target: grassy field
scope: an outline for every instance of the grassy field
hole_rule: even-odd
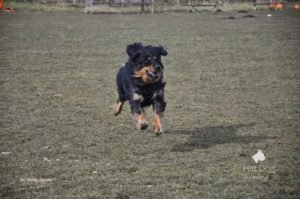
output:
[[[0,182],[0,198],[122,198],[168,198],[173,199],[192,198],[300,198],[300,164],[299,119],[300,13],[289,11],[268,12],[259,11],[248,13],[254,16],[250,18],[241,13],[234,12],[213,14],[209,13],[185,14],[175,13],[151,15],[88,15],[72,12],[32,12],[19,10],[12,14],[0,13]],[[118,69],[127,59],[126,45],[137,41],[154,45],[163,45],[170,54],[164,58],[167,108],[163,122],[166,132],[157,137],[149,130],[136,130],[127,103],[120,117],[113,117],[113,107],[117,99],[115,76]],[[265,161],[256,164],[252,157],[260,148],[265,155]],[[148,114],[151,119],[150,108]]]

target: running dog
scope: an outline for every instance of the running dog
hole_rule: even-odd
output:
[[[164,99],[164,88],[166,83],[163,80],[164,67],[161,60],[161,56],[165,56],[169,53],[161,46],[145,46],[140,43],[133,43],[135,44],[128,45],[126,51],[129,57],[129,59],[120,69],[117,75],[117,79],[116,79],[119,98],[115,107],[114,113],[116,117],[121,111],[125,101],[129,101],[131,111],[137,124],[137,128],[143,130],[148,127],[148,122],[146,119],[144,112],[144,107],[151,106],[153,107],[153,130],[156,135],[160,135],[163,131],[161,120],[166,107],[166,103]]]

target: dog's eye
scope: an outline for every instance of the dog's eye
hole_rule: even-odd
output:
[[[147,61],[148,59],[150,62],[151,58],[152,57],[147,57]]]
[[[155,61],[156,59],[158,58],[154,56]]]

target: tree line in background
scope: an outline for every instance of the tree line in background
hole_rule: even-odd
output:
[[[85,0],[11,0],[10,1],[19,2],[23,2],[42,3],[84,3],[87,1]],[[152,1],[150,0],[91,0],[95,3],[110,3],[129,2],[135,2],[148,1]],[[194,0],[192,1],[203,2],[230,2],[235,3],[242,2],[240,3],[248,2],[252,2],[255,0]],[[166,3],[173,4],[177,4],[179,5],[188,3],[188,2],[192,0],[162,0]],[[291,2],[300,1],[300,0],[279,0],[282,1]],[[273,1],[271,0],[264,0],[267,1]]]
[[[42,3],[69,3],[73,4],[80,3],[84,3],[87,1],[85,0],[10,0],[12,1],[19,2],[23,2]],[[95,3],[111,3],[130,2],[136,2],[149,1],[149,2],[152,0],[91,0]],[[253,0],[194,0],[192,1],[203,2],[253,2]],[[192,0],[163,0],[164,2],[164,3],[176,5],[184,5],[188,3]],[[159,1],[161,0],[157,0]]]
[[[247,5],[246,9],[249,9],[252,4],[255,10],[257,5],[269,6],[270,8],[270,3],[275,3],[274,5],[281,1],[285,3],[281,3],[283,8],[283,4],[287,3],[288,4],[293,2],[296,3],[300,1],[300,0],[10,0],[11,2],[23,3],[42,4],[67,4],[73,7],[81,6],[85,5],[86,13],[90,9],[92,13],[94,11],[93,6],[99,4],[109,5],[109,9],[111,6],[120,7],[122,10],[124,6],[140,6],[143,13],[146,9],[153,14],[155,9],[159,9],[160,12],[162,12],[165,6],[169,6],[173,7],[178,8],[189,6],[191,12],[195,12],[197,6],[200,6],[204,8],[211,7],[215,10],[221,10],[220,7],[226,5],[226,9],[234,4],[239,6],[243,5]],[[5,1],[9,1],[9,0],[4,0]],[[119,11],[120,13],[123,11]]]

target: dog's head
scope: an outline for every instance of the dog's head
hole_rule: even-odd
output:
[[[164,67],[161,61],[161,56],[165,56],[168,54],[167,52],[163,47],[159,46],[158,47],[152,46],[143,46],[142,44],[138,43],[133,43],[135,44],[128,45],[126,50],[129,57],[130,66],[132,67],[133,76],[137,78],[140,78],[143,82],[148,83],[153,83],[158,81],[162,78],[163,74],[163,71]]]

